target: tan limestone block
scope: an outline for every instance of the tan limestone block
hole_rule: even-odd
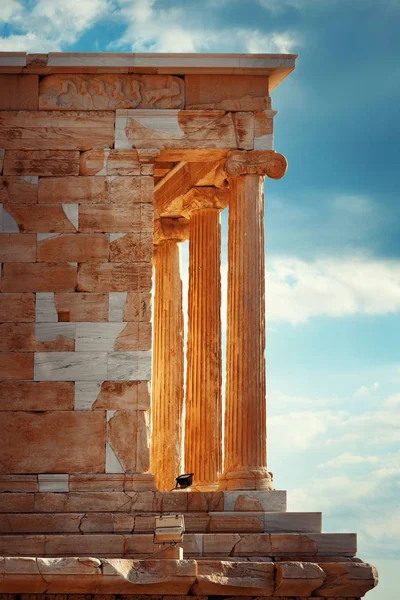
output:
[[[275,564],[276,575],[274,596],[291,596],[296,595],[305,596],[309,596],[324,583],[325,577],[325,573],[321,567],[317,564],[309,562],[283,562]]]
[[[104,322],[108,321],[108,294],[90,294],[74,292],[72,293],[63,293],[55,294],[55,307],[58,317],[58,321],[63,322]]]
[[[7,382],[0,382],[0,383],[0,400],[1,398],[0,410],[9,411],[64,411],[73,410],[74,402],[74,382],[27,382],[23,381]]]
[[[24,534],[41,533],[79,533],[79,527],[84,514],[67,513],[62,515],[48,513],[50,514],[12,514],[4,515],[0,514],[0,532],[3,534],[20,533]],[[34,476],[25,476],[29,478]]]
[[[77,271],[76,266],[65,263],[27,263],[23,264],[13,263],[3,264],[2,278],[0,285],[1,292],[42,292],[65,291],[74,291],[76,283]]]
[[[158,504],[161,513],[175,513],[187,512],[188,500],[189,493],[165,492],[156,492],[156,500]]]
[[[243,536],[236,533],[230,533],[220,534],[211,533],[204,535],[203,544],[203,556],[231,556],[232,551],[241,540]],[[235,556],[241,555],[236,553]],[[250,551],[248,555],[251,555]]]
[[[160,75],[112,74],[102,73],[104,74],[64,74],[50,75],[42,79],[40,83],[39,110],[108,110],[138,108],[151,108],[158,109],[184,108],[184,83],[182,78]]]
[[[0,492],[38,492],[38,477],[35,475],[2,475],[0,478]],[[10,522],[9,520],[11,515],[5,515],[4,517],[0,515],[0,529],[3,533]],[[11,524],[9,533],[15,530]],[[6,383],[5,381],[0,383]]]
[[[222,511],[224,507],[224,497],[223,492],[218,491],[214,492],[206,492],[192,491],[187,494],[188,512],[201,512]]]
[[[147,410],[150,406],[150,397],[149,382],[143,381],[106,381],[101,384],[100,393],[92,406],[92,410]]]
[[[67,575],[84,575],[101,574],[101,562],[98,558],[86,557],[81,558],[79,557],[64,557],[62,558],[37,558],[36,560],[39,572],[44,575],[58,575],[62,576]]]
[[[29,176],[17,177],[11,176],[9,177],[0,177],[0,202],[4,204],[10,203],[23,204],[34,204],[38,202],[38,176]]]
[[[56,493],[40,493],[35,495],[35,512],[42,513],[47,513],[56,512],[58,513],[69,512],[129,512],[133,501],[129,495],[123,492],[93,491],[84,491],[82,492]],[[2,498],[0,494],[0,512],[10,512],[12,511],[2,509]],[[21,510],[13,512],[23,512]],[[20,503],[23,500],[18,499]]]
[[[79,232],[131,232],[137,230],[142,231],[148,229],[153,230],[153,207],[149,204],[134,204],[130,206],[108,205],[81,205],[79,213]]]
[[[105,456],[105,415],[101,412],[88,412],[82,411],[74,412],[52,411],[43,413],[9,412],[3,412],[0,424],[0,435],[4,445],[3,450],[3,461],[0,467],[0,472],[36,473],[40,472],[61,473],[80,472],[104,472]]]
[[[17,263],[36,262],[36,236],[31,234],[5,233],[0,234],[0,262],[12,262]]]
[[[124,489],[125,474],[76,474],[70,475],[69,482],[69,486],[70,492],[91,492],[95,491],[102,492],[122,492]],[[107,515],[110,513],[98,513]]]
[[[41,178],[39,182],[38,195],[38,201],[43,204],[68,203],[76,203],[80,204],[89,203],[94,203],[98,204],[105,203],[109,203],[108,180],[106,177],[51,177]]]
[[[186,109],[201,110],[217,109],[229,111],[261,111],[270,108],[271,99],[268,94],[268,78],[263,76],[225,75],[185,75],[185,90],[186,94],[185,105]]]
[[[166,148],[237,148],[232,114],[221,111],[160,110],[156,111],[142,110],[116,110],[116,123],[115,144],[117,148]]]
[[[32,557],[45,555],[45,536],[39,535],[10,535],[8,536],[0,536],[0,554],[3,556],[9,556],[13,557],[18,556]]]
[[[28,513],[34,511],[35,495],[31,493],[9,493],[7,494],[0,494],[0,513]]]
[[[140,227],[138,232],[125,234],[120,237],[111,234],[110,253],[110,262],[144,262],[152,260],[153,250],[153,235],[151,231],[146,232],[140,231]]]
[[[152,327],[151,323],[139,322],[138,323],[130,322],[124,328],[116,340],[114,346],[114,350],[119,351],[124,351],[137,350],[142,351],[151,350],[152,342]]]
[[[264,532],[264,514],[258,515],[255,514],[249,515],[244,514],[239,516],[238,513],[220,513],[211,515],[209,527],[209,532],[221,533],[225,532],[248,533],[260,533]]]
[[[114,113],[110,111],[75,112],[71,111],[60,112],[50,111],[1,111],[0,116],[0,147],[7,149],[13,149],[36,150],[40,149],[59,150],[88,150],[94,148],[112,148],[114,141]]]
[[[253,150],[254,146],[255,122],[254,113],[250,112],[243,112],[242,111],[234,113],[233,117],[236,136],[237,144],[237,148],[244,150]]]
[[[152,268],[150,263],[135,263],[131,264],[125,263],[106,263],[102,264],[80,264],[78,270],[78,287],[79,291],[94,292],[132,292],[151,291],[151,286]]]
[[[110,535],[106,534],[98,535],[56,535],[48,536],[46,543],[46,552],[47,556],[58,556],[62,557],[67,556],[119,556],[123,553],[124,543],[124,537],[121,535]]]
[[[74,232],[77,230],[74,224],[69,217],[67,212],[62,205],[22,205],[13,204],[9,205],[4,205],[4,209],[15,221],[20,232],[46,233],[57,232]]]
[[[123,468],[124,472],[137,472],[149,470],[149,450],[148,429],[149,425],[148,416],[144,411],[125,411],[117,410],[112,416],[107,425],[107,440]]]
[[[4,162],[5,151],[4,149],[0,149],[0,176],[3,172]]]
[[[85,533],[132,533],[134,529],[135,517],[134,515],[119,513],[90,513],[85,515],[81,525],[81,531]]]
[[[259,112],[254,115],[254,149],[257,150],[273,150],[273,120],[276,113],[275,111],[265,111],[263,112]]]
[[[142,472],[144,473],[125,474],[124,485],[124,490],[127,492],[136,492],[155,491],[156,489],[155,476],[150,472]]]
[[[73,351],[75,348],[75,340],[61,333],[54,333],[50,332],[49,339],[39,340],[35,334],[35,328],[36,324],[32,323],[4,323],[0,325],[0,352],[5,352],[12,351],[17,352],[21,351],[26,352],[53,351]]]
[[[149,321],[151,318],[151,295],[149,292],[139,293],[128,292],[127,295],[124,307],[123,318],[124,321]]]
[[[318,545],[309,535],[288,533],[278,534],[271,534],[270,537],[271,545],[270,554],[274,555],[281,555],[283,556],[288,554],[295,555],[318,555]]]
[[[193,589],[196,595],[217,595],[248,596],[267,596],[272,594],[274,589],[274,565],[271,563],[260,562],[256,563],[213,561],[206,560],[198,562],[196,582],[193,587]]]
[[[100,262],[108,260],[109,252],[109,237],[105,234],[88,234],[81,233],[77,234],[61,234],[43,238],[38,235],[37,250],[37,258],[38,262],[56,262],[60,261],[81,262]]]
[[[142,178],[147,180],[151,178],[120,176],[112,176],[108,178],[109,182],[109,192],[110,202],[113,204],[125,205],[135,203],[140,203],[144,202],[141,196],[141,188]],[[152,202],[151,198],[149,199],[147,194],[146,202]]]
[[[28,293],[20,293],[10,294],[2,293],[0,296],[0,322],[31,322],[35,321],[35,298],[34,294]]]
[[[29,176],[77,176],[79,173],[79,152],[75,151],[45,150],[7,150],[4,162],[4,175],[8,176],[12,175]]]
[[[375,587],[378,583],[378,573],[376,569],[373,565],[365,563],[342,562],[328,563],[325,562],[320,565],[325,573],[326,578],[322,585],[315,590],[315,594],[322,598],[336,596],[343,597],[354,596],[358,597],[362,596]]]
[[[141,167],[137,150],[125,149],[118,150],[113,149],[109,150],[91,150],[81,153],[80,160],[79,174],[89,176],[139,176],[141,173]]]
[[[0,355],[0,380],[33,380],[33,370],[34,354],[25,352],[21,353],[13,352],[2,352]]]
[[[0,110],[38,110],[39,85],[39,79],[38,75],[28,74],[21,75],[9,74],[0,74]]]

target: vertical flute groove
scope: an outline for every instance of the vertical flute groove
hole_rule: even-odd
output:
[[[175,484],[175,479],[181,472],[181,431],[183,396],[183,377],[184,373],[182,287],[178,245],[175,240],[161,242],[156,248],[154,256],[155,274],[153,373],[152,378],[152,427],[151,470],[155,475],[157,488],[162,491],[170,490]]]
[[[221,471],[221,381],[222,377],[221,334],[221,318],[220,314],[221,296],[220,262],[221,244],[220,210],[211,208],[194,211],[190,219],[189,274],[189,302],[186,394],[185,447],[185,471],[195,473],[195,485],[204,488],[216,486],[218,475]]]

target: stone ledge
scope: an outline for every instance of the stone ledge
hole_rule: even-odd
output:
[[[299,596],[303,599],[313,597],[345,598],[362,596],[377,584],[377,573],[374,567],[365,563],[341,563],[289,562],[276,564],[267,562],[244,562],[213,560],[198,562],[194,560],[138,560],[85,557],[57,558],[8,557],[0,559],[0,593],[37,593],[144,594],[207,596],[235,596],[292,597]]]

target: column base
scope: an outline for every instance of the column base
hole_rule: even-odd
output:
[[[274,490],[272,474],[265,469],[261,468],[256,469],[246,469],[234,471],[229,471],[220,477],[219,482],[219,490]]]
[[[198,483],[194,484],[190,487],[190,491],[211,492],[217,491],[222,488],[220,488],[219,483],[215,482],[216,483]]]

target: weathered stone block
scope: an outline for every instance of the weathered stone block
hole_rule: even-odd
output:
[[[114,150],[116,149],[106,150],[92,150],[81,153],[79,175],[96,176],[139,176],[141,173],[141,166],[137,150],[128,149]]]
[[[8,382],[4,381],[0,383],[0,400],[1,398],[0,410],[5,411],[64,411],[73,410],[74,404],[74,384],[71,382],[34,382],[18,381]]]
[[[261,111],[270,108],[271,99],[268,94],[268,78],[259,76],[227,75],[185,75],[185,90],[186,94],[185,103],[185,108],[193,110],[203,110],[218,109],[228,111]]]
[[[74,412],[52,411],[44,413],[4,412],[0,421],[0,434],[3,441],[3,459],[0,465],[0,472],[5,473],[9,472],[26,473],[61,472],[65,473],[74,472],[104,472],[105,458],[105,415],[101,412]]]
[[[275,589],[274,596],[310,596],[318,588],[322,585],[325,579],[325,572],[318,564],[305,562],[292,562],[284,563],[283,562],[275,564],[276,576]]]
[[[53,150],[88,150],[92,148],[112,148],[114,141],[114,113],[109,111],[74,112],[70,111],[61,112],[49,111],[0,111],[0,147],[7,149],[30,150],[44,149]]]
[[[278,512],[282,512],[286,511],[286,491],[277,490],[273,491],[257,491],[248,490],[244,491],[224,491],[224,509],[228,511],[241,511],[250,512],[255,511]]]
[[[147,410],[150,406],[150,394],[149,383],[146,381],[106,381],[101,384],[99,392],[92,406],[92,410]]]
[[[6,262],[23,263],[36,261],[36,235],[12,233],[8,234],[3,232],[0,236],[0,262],[4,263]]]
[[[25,352],[21,353],[13,352],[2,352],[0,355],[0,380],[33,380],[33,361],[34,363],[33,353],[29,353]]]
[[[40,324],[28,323],[4,323],[0,325],[0,352],[15,351],[22,351],[26,352],[58,350],[63,351],[73,351],[75,344],[74,338],[75,334],[74,324],[64,323],[44,323]]]
[[[35,175],[31,176],[24,176],[18,177],[14,176],[4,177],[0,177],[0,202],[4,204],[10,203],[23,204],[35,204],[38,200],[38,184],[39,178]]]
[[[183,79],[167,75],[105,74],[64,74],[50,75],[42,79],[40,83],[39,110],[108,110],[138,108],[184,108],[184,84]]]
[[[101,233],[95,234],[88,234],[81,233],[77,234],[68,234],[38,235],[37,250],[37,258],[38,262],[56,262],[60,261],[83,262],[97,262],[108,261],[109,253],[109,236]]]
[[[144,110],[117,110],[116,119],[115,145],[117,149],[139,148],[237,148],[236,138],[231,114],[223,111],[196,111],[160,110],[156,111]]]
[[[47,233],[54,232],[73,232],[77,231],[77,227],[78,205],[41,205],[37,204],[27,205],[22,205],[12,204],[10,205],[5,205],[3,210],[7,212],[15,222],[17,226],[17,231],[38,233],[39,232]],[[7,231],[4,227],[4,215],[3,218],[3,231]]]
[[[0,74],[0,110],[38,110],[39,83],[39,79],[38,75],[29,74],[31,75]]]
[[[125,380],[132,381],[151,380],[151,352],[143,351],[130,351],[128,352],[108,352],[107,369],[107,377],[104,379],[120,381]]]
[[[111,292],[109,295],[109,321],[143,321],[148,322],[151,318],[151,293],[149,292],[138,293],[130,292]]]
[[[107,440],[114,452],[118,460],[123,468],[124,472],[139,472],[148,470],[149,466],[149,419],[147,414],[143,411],[128,411],[116,410],[112,415],[107,424]]]
[[[74,293],[56,293],[49,292],[45,293],[36,293],[36,322],[43,322],[87,322],[108,321],[108,294],[89,294],[73,292]]]
[[[196,595],[206,595],[259,596],[261,597],[273,594],[274,588],[274,565],[271,563],[259,562],[261,563],[238,563],[206,560],[197,562],[197,577],[193,589]]]
[[[78,323],[76,326],[76,351],[112,351],[151,350],[151,324],[142,322],[138,323],[130,322],[132,323]]]
[[[153,226],[153,207],[149,204],[134,204],[130,206],[110,205],[81,205],[79,213],[79,230],[82,232],[123,232],[142,231],[147,229],[152,232]]]
[[[3,267],[2,277],[0,285],[1,292],[42,292],[65,291],[73,291],[75,288],[77,267],[66,263],[27,263],[23,264],[13,263],[5,263]]]
[[[75,176],[79,174],[79,152],[75,151],[45,150],[8,150],[5,155],[4,164],[4,175],[8,176],[12,175],[29,176]]]
[[[320,565],[327,577],[321,587],[318,587],[314,594],[323,598],[337,596],[341,598],[344,597],[354,596],[358,597],[362,596],[375,587],[378,583],[378,574],[376,568],[372,565],[360,562],[359,563],[347,562],[343,563],[339,562],[333,563],[323,563]]]
[[[0,475],[0,492],[38,492],[38,479],[37,475],[23,475]],[[18,529],[14,529],[12,523],[10,523],[10,519],[13,515],[11,514],[0,516],[0,530],[2,533],[6,533],[18,532]],[[23,526],[24,518],[27,515],[23,514],[22,517],[22,528]],[[21,514],[16,517],[21,519]]]
[[[47,204],[64,203],[77,203],[79,204],[92,203],[100,204],[109,202],[108,181],[106,177],[47,177],[40,179],[38,190],[38,199],[39,203]]]
[[[9,294],[3,293],[0,296],[0,322],[31,322],[35,321],[35,298],[34,294],[28,293],[13,293]]]
[[[96,381],[100,379],[108,379],[107,374],[107,354],[104,352],[76,352],[72,353],[68,352],[36,352],[34,362],[35,362],[34,377],[35,381]]]
[[[138,233],[120,234],[110,234],[110,262],[144,262],[152,260],[153,250],[153,232],[149,230],[148,232],[139,231]]]
[[[143,292],[151,290],[152,267],[150,263],[135,263],[131,264],[125,263],[105,263],[101,264],[80,264],[78,270],[78,290],[89,292]]]

